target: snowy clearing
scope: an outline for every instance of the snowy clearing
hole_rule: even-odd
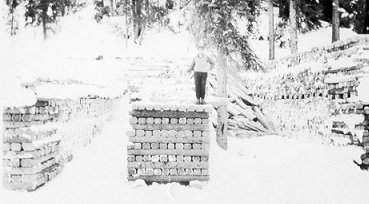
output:
[[[125,135],[125,131],[128,127],[128,105],[125,98],[120,103],[116,104],[113,118],[107,123],[101,134],[96,137],[92,144],[82,149],[66,167],[60,175],[52,181],[36,191],[31,193],[9,191],[2,189],[0,198],[7,203],[121,203],[126,201],[130,202],[145,203],[271,203],[367,203],[369,196],[366,192],[369,187],[369,174],[361,170],[352,164],[353,159],[359,160],[358,156],[363,151],[358,147],[340,147],[323,145],[310,141],[292,140],[278,136],[245,139],[229,138],[229,151],[223,151],[216,145],[214,132],[211,136],[210,165],[210,181],[206,184],[193,183],[191,187],[183,186],[176,183],[170,184],[159,184],[155,183],[151,186],[146,186],[143,181],[131,182],[126,181],[127,172],[126,167],[126,152],[125,148],[128,141]]]
[[[33,203],[121,203],[125,202],[146,203],[320,203],[369,203],[369,173],[361,170],[353,163],[363,152],[362,148],[354,146],[346,146],[342,147],[323,145],[316,141],[294,140],[278,136],[255,137],[247,139],[229,138],[229,151],[223,151],[216,144],[214,130],[211,135],[210,162],[210,181],[206,183],[193,183],[189,186],[182,186],[176,183],[147,186],[143,181],[127,182],[127,157],[126,146],[128,142],[125,132],[129,130],[128,117],[128,98],[122,98],[114,107],[112,120],[107,121],[102,132],[87,146],[74,155],[74,159],[66,165],[62,173],[51,182],[31,193],[10,191],[0,188],[0,196],[2,203],[12,204]],[[40,85],[37,92],[43,97],[75,98],[81,95],[95,94],[111,96],[121,95],[129,83],[136,78],[146,82],[144,94],[152,94],[147,82],[155,81],[156,72],[153,72],[150,80],[146,80],[148,74],[147,67],[155,65],[155,69],[163,71],[169,67],[184,69],[188,67],[188,58],[193,56],[194,45],[187,34],[175,35],[166,30],[158,34],[155,29],[148,32],[141,47],[134,45],[130,41],[129,47],[125,49],[125,41],[117,38],[107,25],[95,23],[91,16],[91,8],[64,20],[62,32],[45,43],[35,37],[30,30],[14,38],[5,37],[1,39],[0,56],[1,69],[0,82],[0,105],[25,105],[34,103],[35,97],[30,93],[20,88],[20,83],[33,82],[40,78],[54,80],[62,84],[52,85]],[[328,36],[329,27],[305,36],[300,39],[302,50],[329,43],[326,39],[317,36]],[[261,41],[259,52],[265,54],[266,41]],[[84,83],[84,85],[67,85],[69,79]],[[343,38],[353,36],[351,32],[343,32]],[[178,92],[173,96],[180,98],[182,93]],[[103,60],[94,60],[103,55]],[[282,57],[286,52],[278,51]]]

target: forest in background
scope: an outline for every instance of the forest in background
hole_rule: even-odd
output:
[[[121,16],[125,28],[121,37],[127,40],[133,38],[135,43],[140,44],[146,31],[154,26],[159,26],[170,30],[175,33],[186,30],[192,33],[198,44],[204,44],[210,49],[215,50],[219,63],[227,59],[237,67],[246,70],[261,70],[265,69],[249,45],[249,39],[269,40],[269,60],[275,59],[275,46],[289,47],[292,55],[298,52],[298,33],[305,33],[318,29],[327,23],[332,25],[332,42],[339,40],[339,27],[349,28],[361,35],[368,33],[368,0],[353,0],[349,1],[339,0],[233,0],[226,1],[216,0],[201,0],[197,1],[183,0],[95,0],[95,19],[98,23],[105,18]],[[4,16],[8,33],[13,36],[27,27],[42,28],[43,39],[58,32],[58,23],[64,16],[75,13],[86,6],[86,0],[6,0],[6,12]],[[259,33],[258,16],[264,12],[269,12],[269,34]],[[179,21],[174,28],[170,18],[170,13],[179,13],[187,22]]]

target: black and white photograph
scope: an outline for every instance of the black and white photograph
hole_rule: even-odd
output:
[[[0,204],[121,204],[125,203],[176,204],[369,204],[369,0],[0,0],[0,125],[1,131]]]

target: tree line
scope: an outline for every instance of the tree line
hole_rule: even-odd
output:
[[[48,31],[52,31],[54,29],[51,25],[56,23],[60,18],[72,12],[74,13],[84,6],[86,3],[80,3],[76,0],[6,0],[6,4],[9,9],[8,17],[9,16],[8,24],[10,25],[10,36],[16,35],[19,26],[17,26],[17,20],[15,17],[15,13],[17,9],[23,9],[24,13],[25,25],[23,26],[31,26],[35,27],[38,26],[42,26],[43,30],[43,36],[46,40]],[[20,8],[22,6],[25,8]]]
[[[340,26],[350,28],[360,34],[367,34],[368,32],[369,9],[367,0],[355,0],[351,1],[337,0],[323,0],[319,1],[303,0],[268,0],[269,20],[269,59],[273,60],[275,56],[275,40],[274,17],[273,10],[274,6],[278,6],[279,10],[279,17],[280,17],[290,24],[290,46],[291,54],[294,54],[298,52],[298,31],[304,32],[305,29],[309,30],[317,28],[321,25],[321,21],[331,22],[332,28],[332,42],[340,40]]]

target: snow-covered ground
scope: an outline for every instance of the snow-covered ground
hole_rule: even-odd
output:
[[[278,136],[274,136],[246,139],[229,138],[229,151],[223,151],[215,143],[214,132],[211,137],[210,164],[210,181],[206,183],[194,183],[190,186],[182,186],[176,183],[170,184],[154,184],[150,186],[146,186],[143,181],[130,182],[126,180],[127,174],[126,163],[126,152],[125,148],[128,141],[124,134],[128,127],[128,108],[127,99],[123,99],[116,105],[113,117],[105,126],[101,134],[88,146],[75,155],[73,160],[67,164],[63,172],[55,179],[36,191],[31,193],[1,190],[1,202],[9,204],[34,203],[121,203],[125,202],[144,203],[367,203],[369,196],[367,192],[369,188],[369,174],[360,170],[351,160],[357,160],[362,151],[359,147],[342,147],[328,146],[306,141],[292,140]]]
[[[75,154],[73,159],[58,177],[36,191],[31,193],[10,191],[0,188],[0,203],[35,203],[121,203],[125,202],[144,203],[360,203],[369,203],[369,173],[362,171],[352,163],[353,158],[359,161],[359,156],[364,152],[361,148],[352,146],[341,147],[322,145],[313,141],[292,140],[278,136],[273,136],[245,139],[229,138],[229,151],[223,151],[216,145],[214,131],[211,135],[210,166],[210,181],[206,183],[193,183],[189,187],[176,184],[155,184],[147,186],[141,181],[127,182],[126,156],[126,145],[129,139],[124,135],[128,128],[128,98],[122,98],[114,108],[114,114],[111,120],[107,121],[102,132],[92,143]],[[173,67],[187,69],[187,59],[194,54],[194,46],[187,34],[175,35],[165,30],[158,34],[155,29],[147,33],[141,47],[130,42],[127,50],[124,40],[114,35],[107,23],[98,24],[93,21],[91,8],[87,8],[80,13],[64,20],[61,32],[45,42],[40,41],[39,36],[30,34],[31,30],[25,32],[14,38],[5,37],[0,39],[0,99],[1,105],[34,100],[31,93],[21,93],[20,83],[32,82],[40,78],[54,80],[59,83],[55,85],[46,84],[38,86],[38,93],[43,96],[68,98],[89,93],[106,94],[113,96],[122,94],[126,86],[136,78],[144,81],[151,72],[147,69],[153,66],[158,70]],[[299,39],[301,44],[309,42],[309,37]],[[70,80],[83,83],[67,84]],[[103,60],[94,60],[99,56],[103,56]],[[155,80],[153,71],[150,80]]]

